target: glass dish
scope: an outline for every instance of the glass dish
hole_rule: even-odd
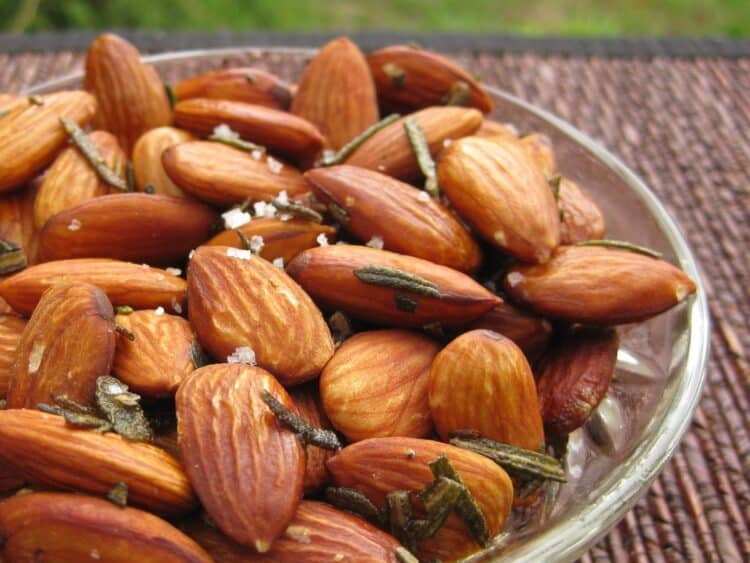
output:
[[[515,513],[492,547],[472,557],[471,561],[573,561],[617,523],[627,510],[644,494],[678,444],[688,426],[701,394],[709,351],[710,329],[706,296],[695,259],[680,230],[651,190],[617,158],[565,121],[506,92],[488,86],[496,106],[491,118],[513,124],[521,131],[539,131],[551,137],[561,172],[581,184],[601,208],[607,221],[607,236],[651,247],[663,253],[665,259],[678,265],[699,284],[697,294],[684,304],[645,323],[620,327],[621,341],[616,374],[609,394],[587,424],[571,435],[566,462],[568,482],[561,486],[549,486],[540,502],[531,509]],[[242,65],[264,68],[294,82],[314,50],[284,48],[237,48],[233,49],[178,52],[146,57],[167,83],[213,69]],[[38,93],[81,86],[80,74],[37,85],[27,93]]]

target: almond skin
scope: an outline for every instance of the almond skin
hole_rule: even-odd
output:
[[[432,428],[427,392],[431,363],[441,348],[438,344],[421,334],[396,329],[361,332],[346,340],[337,350],[322,372],[320,380],[321,397],[325,411],[335,428],[341,432],[352,442],[375,437],[397,436],[421,438],[427,436]]]
[[[553,178],[557,173],[557,164],[551,141],[549,137],[543,134],[537,133],[531,133],[520,138],[518,141],[525,150],[531,159],[547,178]]]
[[[26,321],[13,315],[5,314],[0,313],[0,399],[6,396],[10,380],[14,372],[14,364],[16,351],[21,338],[22,333],[26,325]]]
[[[385,105],[398,111],[410,111],[432,106],[444,105],[452,87],[458,83],[464,83],[468,90],[468,99],[466,105],[476,108],[485,113],[490,112],[493,107],[492,99],[471,74],[447,58],[434,52],[405,45],[394,45],[373,52],[368,55],[367,59],[377,90],[379,100]],[[397,81],[388,73],[389,67],[403,72],[403,78]]]
[[[589,240],[599,240],[604,238],[605,232],[605,221],[601,211],[598,207],[582,189],[574,182],[562,176],[559,183],[558,200],[561,217],[561,244],[570,245]]]
[[[489,119],[484,119],[481,127],[477,131],[474,136],[493,139],[518,140],[518,131],[514,126]]]
[[[40,256],[45,260],[55,260],[90,257],[111,258],[156,264],[171,264],[184,259],[190,251],[209,238],[216,215],[209,207],[196,202],[168,196],[137,193],[125,193],[94,198],[59,213],[49,220],[40,234]]]
[[[7,397],[8,408],[35,408],[38,403],[49,403],[52,396],[63,395],[82,404],[88,403],[93,397],[97,377],[110,371],[114,354],[115,342],[112,306],[104,293],[95,286],[82,283],[59,283],[45,292],[23,332],[16,351],[14,374],[10,381]]]
[[[348,217],[345,228],[366,244],[374,236],[382,238],[384,249],[421,258],[462,271],[471,272],[479,267],[482,257],[479,247],[463,225],[441,204],[430,198],[422,199],[424,192],[381,173],[353,166],[342,165],[310,170],[304,174],[318,198],[328,204],[336,204],[347,213]]]
[[[165,150],[174,145],[194,140],[194,136],[188,132],[176,128],[164,126],[151,129],[139,137],[133,149],[132,160],[136,184],[139,191],[143,191],[149,185],[153,188],[154,193],[178,197],[186,197],[185,193],[171,180],[164,169],[162,161],[162,154]]]
[[[110,563],[128,563],[134,561],[146,563],[210,563],[214,560],[195,542],[167,522],[147,512],[129,507],[121,508],[106,500],[77,494],[36,492],[13,497],[0,504],[0,535],[5,539],[1,554],[8,562],[42,560],[63,563],[75,563],[97,559]]]
[[[86,57],[84,87],[95,96],[98,102],[98,111],[94,121],[94,126],[111,132],[117,136],[126,153],[130,154],[135,143],[142,134],[153,128],[171,124],[171,109],[163,84],[155,70],[149,65],[142,63],[139,51],[125,39],[113,34],[101,34],[90,46]]]
[[[238,348],[249,346],[254,352],[258,365],[274,373],[284,385],[292,385],[316,377],[333,354],[333,345],[329,330],[320,312],[306,293],[284,272],[262,258],[254,256],[248,260],[228,255],[237,250],[217,246],[211,247],[205,246],[197,249],[190,263],[188,273],[188,302],[191,323],[203,347],[216,359],[226,359]]]
[[[545,316],[577,323],[606,326],[642,321],[665,311],[684,300],[696,290],[696,285],[686,274],[668,262],[626,250],[592,246],[561,246],[546,265],[517,265],[509,270],[504,280],[504,286],[509,296]]]
[[[30,103],[27,98],[26,98],[8,93],[0,93],[0,111],[13,111],[27,107]]]
[[[110,186],[99,178],[95,170],[76,147],[68,147],[58,156],[48,170],[39,188],[34,203],[34,224],[36,229],[41,230],[49,218],[64,210],[95,197],[112,193],[117,193],[117,189]],[[113,135],[105,131],[94,131],[88,135],[109,167],[124,180],[127,158]]]
[[[309,188],[298,170],[290,165],[274,159],[282,168],[277,172],[271,169],[277,165],[269,165],[268,155],[261,157],[257,160],[249,153],[216,142],[196,141],[177,145],[165,150],[162,156],[162,163],[169,178],[184,191],[208,203],[225,206],[241,203],[246,199],[269,201],[278,196],[281,191],[286,191],[288,195],[292,196],[306,192]]]
[[[25,188],[11,193],[0,194],[0,239],[15,243],[23,247],[29,266],[37,263],[38,233],[34,226],[33,215],[34,202],[39,185],[38,181],[34,181]]]
[[[45,97],[43,105],[31,104],[20,110],[11,112],[0,121],[0,193],[20,187],[35,176],[54,159],[55,154],[69,139],[59,120],[61,116],[84,126],[92,119],[96,110],[96,100],[88,93],[81,91],[64,91]]]
[[[215,127],[225,123],[243,139],[262,145],[272,152],[299,161],[314,158],[322,148],[325,140],[318,129],[311,122],[289,113],[262,106],[227,100],[219,100],[203,98],[195,98],[180,102],[174,108],[175,123],[180,127],[201,136],[211,135]]]
[[[291,102],[292,96],[290,86],[272,73],[260,69],[248,67],[223,69],[202,74],[179,82],[173,88],[174,93],[178,100],[186,100],[190,98],[205,98],[229,100],[264,106],[280,110],[288,110]]]
[[[531,369],[523,353],[510,339],[488,330],[474,330],[460,336],[447,345],[437,356],[432,365],[429,383],[429,404],[437,431],[444,440],[449,440],[451,431],[465,429],[478,430],[482,436],[500,442],[532,450],[539,450],[544,444],[544,435],[535,382]]]
[[[300,415],[305,421],[318,428],[333,429],[324,411],[318,387],[318,380],[293,387],[287,390]],[[309,444],[305,444],[306,462],[303,488],[306,495],[319,491],[330,479],[326,464],[327,459],[332,456],[334,452]]]
[[[307,66],[300,80],[290,108],[292,113],[305,119],[316,125],[327,140],[327,146],[336,151],[378,120],[378,109],[374,84],[364,56],[358,47],[346,37],[339,37],[325,44]]]
[[[127,315],[116,315],[115,324],[130,331],[136,338],[132,341],[118,333],[117,348],[114,359],[113,375],[128,385],[133,392],[150,397],[165,397],[174,395],[181,381],[187,377],[195,368],[191,355],[193,332],[188,322],[179,316],[157,313],[151,310],[135,312]]]
[[[179,443],[188,476],[205,508],[223,532],[236,541],[261,553],[267,552],[276,538],[282,533],[293,518],[301,497],[305,467],[304,449],[295,435],[278,422],[261,398],[261,391],[267,390],[288,408],[294,409],[293,402],[281,385],[267,372],[259,368],[242,365],[217,364],[198,369],[182,383],[176,395]]]
[[[45,291],[54,284],[61,283],[86,282],[99,287],[107,296],[114,306],[130,306],[136,309],[143,309],[161,307],[172,309],[185,308],[187,284],[185,280],[164,270],[117,260],[92,258],[90,259],[76,259],[47,262],[30,267],[0,282],[0,295],[20,314],[30,316]]]
[[[485,457],[447,444],[434,441],[412,438],[391,437],[369,439],[347,446],[329,460],[328,465],[336,485],[358,489],[380,507],[384,506],[386,493],[401,490],[419,492],[434,479],[428,464],[439,456],[446,455],[481,508],[491,536],[497,535],[503,528],[513,500],[513,488],[510,479],[503,469]],[[478,546],[472,540],[463,522],[453,513],[433,538],[419,541],[417,556],[422,560],[457,560],[477,550]]]
[[[377,171],[407,182],[414,181],[421,177],[421,172],[413,150],[404,129],[405,116],[377,132],[357,148],[346,161],[347,164]],[[478,110],[454,107],[431,107],[418,111],[411,115],[422,128],[433,158],[442,151],[445,139],[455,140],[474,133],[482,124],[482,116]]]
[[[461,216],[468,221],[478,234],[500,249],[522,260],[532,262],[545,262],[559,243],[560,237],[559,213],[555,199],[545,177],[535,164],[517,144],[507,143],[501,145],[485,139],[471,137],[458,140],[446,149],[438,166],[439,182],[446,195]]]
[[[480,316],[502,301],[465,274],[421,259],[366,247],[338,244],[305,250],[287,266],[287,271],[313,298],[320,306],[333,310],[340,309],[360,318],[392,326],[418,327],[437,322],[450,326],[464,324]],[[437,286],[441,298],[420,294],[404,290],[364,283],[353,272],[369,266],[379,266],[397,269],[419,277]],[[413,301],[413,310],[405,310],[398,300]]]
[[[496,306],[468,326],[468,330],[483,329],[490,330],[511,339],[516,345],[520,347],[531,363],[546,349],[552,330],[552,325],[546,319],[518,308],[505,302]]]

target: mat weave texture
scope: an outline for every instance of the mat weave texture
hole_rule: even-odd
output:
[[[680,224],[704,272],[714,326],[708,378],[703,397],[691,427],[674,456],[650,490],[606,537],[585,555],[581,561],[750,561],[750,406],[748,356],[750,345],[750,260],[746,259],[750,241],[750,58],[676,58],[672,57],[622,58],[512,53],[498,54],[480,53],[452,53],[454,58],[481,76],[484,82],[501,87],[567,120],[617,155],[654,190]],[[14,91],[80,69],[83,56],[79,51],[0,54],[0,91]],[[292,77],[300,70],[301,64],[289,72]]]

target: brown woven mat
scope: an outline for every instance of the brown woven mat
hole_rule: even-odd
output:
[[[746,350],[750,345],[750,262],[745,256],[750,240],[750,59],[698,59],[654,58],[650,59],[576,58],[522,54],[455,56],[489,84],[495,84],[561,116],[617,154],[651,186],[680,223],[704,271],[715,328],[707,384],[691,428],[675,455],[649,491],[612,531],[584,556],[583,561],[750,561],[750,374]],[[12,91],[80,69],[82,57],[78,52],[0,54],[0,91]]]

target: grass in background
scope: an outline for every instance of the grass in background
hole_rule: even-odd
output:
[[[0,0],[0,26],[6,30],[21,31],[74,28],[136,27],[140,28],[217,30],[221,29],[336,30],[389,29],[403,30],[580,35],[679,35],[750,36],[750,0],[536,0],[329,0],[322,2],[298,0],[89,0]]]

